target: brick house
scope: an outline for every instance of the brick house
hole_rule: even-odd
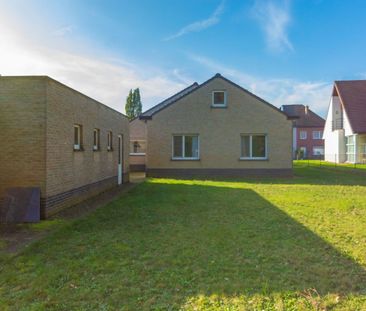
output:
[[[141,172],[145,171],[146,167],[146,154],[147,134],[146,121],[136,118],[130,121],[130,153],[129,158],[130,168],[131,172]]]
[[[300,105],[283,105],[281,109],[293,122],[293,157],[297,158],[297,152],[301,150],[301,157],[308,159],[324,159],[324,140],[322,139],[325,121],[325,120],[311,110],[310,110],[308,106]]]
[[[129,121],[124,115],[77,91],[46,76],[0,76],[0,139],[1,143],[0,164],[0,197],[4,198],[7,189],[14,187],[35,187],[40,189],[41,216],[44,218],[62,209],[117,185],[129,181],[128,153],[129,149]],[[6,200],[2,199],[3,205]]]
[[[195,83],[140,115],[140,120],[145,120],[147,128],[146,170],[148,176],[206,176],[210,175],[231,176],[292,176],[292,123],[282,111],[219,74],[201,84]]]

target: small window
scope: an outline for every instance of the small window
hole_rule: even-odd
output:
[[[225,107],[227,106],[226,95],[226,91],[214,91],[212,94],[212,107]]]
[[[247,134],[241,136],[241,159],[267,159],[267,135],[261,134]]]
[[[313,139],[316,140],[322,139],[322,131],[313,131]]]
[[[307,132],[305,131],[300,131],[300,139],[302,140],[306,140],[307,138]]]
[[[74,128],[74,150],[81,150],[82,148],[82,126],[80,125],[76,125],[75,123]]]
[[[113,149],[113,136],[112,131],[108,131],[107,138],[107,149],[108,151],[112,151]]]
[[[172,158],[178,160],[198,160],[199,158],[199,139],[198,135],[173,135],[173,145]]]
[[[146,151],[146,141],[142,140],[133,140],[135,141],[131,141],[130,148],[131,152],[129,153],[132,155],[145,155]]]
[[[100,148],[100,130],[98,129],[94,129],[93,136],[93,149],[94,151],[98,151]]]

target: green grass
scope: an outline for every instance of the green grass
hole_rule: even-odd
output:
[[[11,310],[366,310],[366,179],[362,176],[310,167],[295,166],[296,177],[292,179],[261,180],[199,181],[164,179],[150,179],[119,199],[83,219],[63,224],[50,235],[4,263],[0,268],[0,310]]]
[[[366,164],[362,164],[340,163],[335,163],[329,162],[322,160],[295,160],[294,162],[296,166],[312,166],[329,168],[342,169],[348,169],[365,170],[366,168]]]

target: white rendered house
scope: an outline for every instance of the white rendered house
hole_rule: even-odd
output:
[[[325,142],[325,160],[331,162],[342,163],[346,162],[351,163],[366,163],[366,80],[356,80],[352,81],[335,81],[325,124],[323,138]]]

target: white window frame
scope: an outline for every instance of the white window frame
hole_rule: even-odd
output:
[[[322,138],[322,131],[318,130],[317,131],[313,131],[312,134],[313,141],[314,140],[321,140]],[[319,135],[316,135],[317,134]]]
[[[200,138],[199,134],[173,134],[172,137],[172,160],[199,160],[200,158]],[[191,136],[197,137],[198,149],[198,153],[197,157],[185,157],[185,138],[186,136],[191,137],[193,137]],[[182,157],[175,157],[174,154],[174,137],[180,137],[178,136],[182,136]]]
[[[214,107],[227,107],[227,92],[223,90],[216,90],[212,92],[212,101],[211,106]],[[224,104],[215,104],[214,99],[215,93],[224,93]]]
[[[300,135],[299,133],[300,137],[300,140],[306,140],[307,138],[307,131],[300,130]],[[304,134],[306,135],[301,135]]]
[[[357,144],[356,139],[356,135],[348,135],[350,136],[346,136],[346,161],[350,163],[354,163],[356,162],[357,154],[356,148]],[[353,146],[353,152],[349,152],[349,147],[352,146]],[[351,143],[349,142],[349,138],[352,138],[353,142]],[[351,156],[353,160],[351,162],[350,160]]]
[[[130,155],[135,156],[141,156],[146,155],[146,152],[140,152],[134,153],[136,152],[130,152]],[[145,144],[145,148],[146,146],[146,140],[144,140],[132,139],[131,141],[132,143],[137,142],[144,142]]]
[[[108,131],[107,134],[107,149],[108,151],[112,151],[113,149],[113,135],[112,131]]]
[[[322,156],[324,155],[324,146],[313,146],[312,151],[313,151],[313,155],[318,155],[320,154],[316,154],[314,151],[314,149],[322,149],[323,151],[323,153],[319,155]]]
[[[81,150],[81,125],[77,124],[74,124],[74,131],[73,135],[74,145],[74,150]],[[77,129],[77,143],[75,143],[75,129]]]
[[[254,133],[250,134],[241,134],[240,137],[240,160],[267,160],[268,158],[268,135],[263,133]],[[253,136],[264,136],[265,138],[265,156],[263,157],[253,157],[252,154],[252,140]],[[242,154],[242,138],[245,136],[249,136],[249,149],[250,157],[244,157]]]
[[[100,148],[100,130],[96,128],[94,128],[93,133],[93,149],[94,151],[98,151]],[[96,143],[94,140],[95,136],[96,138]]]

